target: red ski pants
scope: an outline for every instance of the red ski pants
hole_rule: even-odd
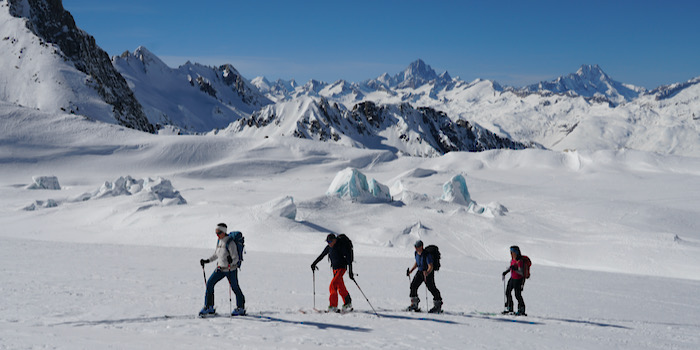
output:
[[[346,303],[349,296],[349,292],[348,292],[344,283],[343,277],[347,269],[343,268],[341,269],[333,269],[333,277],[330,284],[329,289],[330,294],[329,301],[329,306],[336,307],[338,306],[338,294],[340,294],[343,299],[344,303]]]

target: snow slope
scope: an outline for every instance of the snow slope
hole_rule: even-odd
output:
[[[285,137],[249,138],[218,135],[181,136],[153,135],[68,114],[51,114],[0,102],[0,276],[0,344],[6,348],[54,347],[59,348],[216,348],[235,343],[244,348],[402,348],[435,344],[441,348],[503,348],[519,341],[534,349],[589,348],[693,349],[698,345],[700,264],[699,160],[627,150],[559,152],[546,150],[455,152],[436,158],[401,157],[390,151],[369,150]],[[210,254],[215,244],[213,229],[219,221],[245,233],[247,250],[241,281],[251,316],[243,319],[194,319],[203,301],[203,276],[197,260]],[[377,317],[356,286],[346,279],[358,312],[348,315],[304,314],[297,310],[310,310],[315,302],[309,265],[322,249],[327,232],[347,233],[355,242],[357,282],[381,317]],[[412,263],[412,243],[417,239],[440,246],[444,260],[437,279],[448,313],[442,315],[410,314],[398,311],[409,303],[406,270]],[[513,318],[482,314],[500,311],[503,301],[500,274],[508,264],[508,246],[517,243],[533,262],[533,276],[524,289],[529,318]],[[337,174],[350,166],[390,188],[393,203],[360,203],[324,195]],[[128,192],[80,201],[84,193],[98,193],[105,183],[125,177],[165,179],[186,203],[178,203]],[[471,199],[489,210],[475,211],[465,205],[441,200],[444,184],[460,173],[464,177]],[[325,308],[330,271],[324,267],[316,276],[316,307]],[[35,176],[56,176],[61,190],[27,189]],[[220,283],[215,299],[220,312],[228,312],[226,288]],[[268,210],[288,201],[293,197],[296,219],[289,219],[289,210]],[[52,199],[58,206],[23,210],[31,203]],[[422,305],[429,304],[420,288]]]
[[[126,79],[144,108],[145,112],[152,124],[173,125],[191,132],[206,132],[213,129],[226,127],[229,123],[250,115],[254,111],[270,103],[254,86],[249,84],[236,69],[229,65],[218,67],[209,67],[188,62],[176,69],[172,69],[144,47],[139,47],[132,53],[128,52],[112,58],[112,64]]]
[[[0,1],[0,100],[49,112],[66,112],[84,115],[94,119],[118,124],[145,131],[153,131],[153,126],[149,124],[138,102],[126,82],[112,66],[106,53],[97,46],[93,37],[76,27],[71,14],[64,10],[60,1],[37,0]]]
[[[267,106],[247,118],[243,118],[222,130],[216,130],[213,134],[254,137],[283,136],[331,142],[347,146],[391,151],[395,154],[426,157],[433,157],[452,151],[479,151],[493,149],[521,149],[537,146],[515,142],[492,133],[478,125],[474,125],[465,120],[453,121],[447,115],[429,108],[415,108],[408,104],[392,105],[376,105],[370,101],[356,104],[351,111],[336,103],[331,104],[325,98],[314,98],[306,96]]]

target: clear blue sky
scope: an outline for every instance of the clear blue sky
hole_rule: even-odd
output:
[[[64,7],[74,15],[78,26],[94,36],[98,44],[112,56],[144,46],[175,68],[188,60],[209,65],[230,63],[249,79],[262,75],[271,80],[295,78],[300,84],[312,79],[331,82],[341,79],[359,81],[376,77],[385,72],[396,74],[419,57],[440,73],[444,71],[468,81],[478,78],[494,80],[502,84],[520,86],[575,72],[583,64],[597,64],[615,80],[649,88],[700,77],[700,0],[575,1],[563,0],[476,1],[360,0],[345,1],[327,0],[322,1],[146,0],[63,0]]]

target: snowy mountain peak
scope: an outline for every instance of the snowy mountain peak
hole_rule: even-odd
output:
[[[140,45],[133,53],[126,51],[120,55],[120,58],[128,62],[135,61],[136,65],[141,66],[144,71],[149,71],[154,72],[156,71],[166,73],[170,72],[172,69],[159,58],[145,47]]]
[[[259,76],[251,80],[251,84],[255,85],[261,92],[265,92],[269,91],[271,85],[270,81],[263,76]]]
[[[439,77],[434,70],[422,60],[418,59],[410,64],[404,71],[396,76],[397,88],[415,88],[437,79]]]
[[[584,64],[579,68],[575,74],[585,80],[593,81],[598,80],[602,81],[605,80],[611,80],[607,74],[596,64],[592,65],[588,65]]]
[[[361,102],[348,109],[337,103],[330,102],[324,98],[304,96],[298,98],[264,107],[247,118],[243,118],[220,132],[224,134],[234,134],[246,137],[277,136],[289,135],[299,138],[328,142],[335,142],[349,146],[390,151],[393,155],[404,155],[432,157],[455,151],[481,151],[491,149],[522,149],[535,146],[514,141],[508,138],[499,136],[477,125],[461,119],[453,122],[445,113],[428,107],[414,107],[407,103],[379,105],[369,101]]]
[[[154,124],[175,126],[182,131],[201,132],[224,127],[230,123],[248,115],[263,106],[271,103],[254,85],[249,82],[230,64],[225,64],[218,67],[212,67],[189,62],[174,69],[169,67],[154,54],[140,46],[133,54],[127,52],[113,59],[112,64],[129,82],[147,114],[148,119]]]
[[[597,65],[588,65],[584,64],[575,73],[559,77],[552,81],[544,81],[537,84],[530,85],[520,90],[522,93],[559,94],[564,94],[574,96],[580,96],[589,99],[594,99],[598,101],[606,101],[614,105],[630,101],[638,97],[645,89],[629,85],[623,84],[612,79]]]
[[[444,72],[438,76],[439,80],[444,81],[451,81],[452,79],[452,78],[448,72],[446,71]]]
[[[435,79],[438,77],[435,71],[421,59],[418,59],[410,64],[403,72],[402,75],[403,81],[414,79],[418,80],[419,79],[423,80],[428,81]]]
[[[134,51],[133,55],[143,62],[147,64],[154,64],[158,65],[167,66],[163,61],[145,47],[144,46],[140,46]]]
[[[73,16],[65,10],[60,0],[7,1],[0,9],[0,31],[5,39],[0,45],[0,54],[3,67],[0,71],[0,81],[13,88],[0,95],[0,99],[48,111],[69,111],[99,120],[118,124],[143,131],[154,132],[153,128],[123,77],[112,66],[108,54],[97,45],[94,38],[76,26]]]

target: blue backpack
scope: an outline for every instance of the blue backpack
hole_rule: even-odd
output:
[[[228,240],[227,246],[227,250],[228,248],[230,243],[233,242],[236,244],[237,251],[239,256],[238,267],[240,267],[243,260],[244,247],[245,247],[243,234],[239,231],[233,231],[228,234],[228,236],[232,239]]]

